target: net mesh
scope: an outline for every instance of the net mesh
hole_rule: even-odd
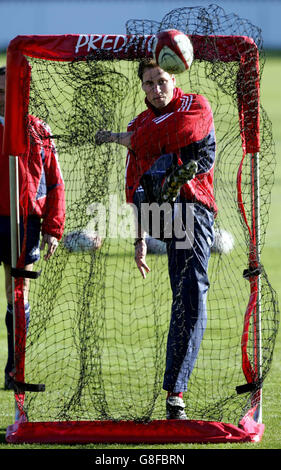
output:
[[[45,393],[26,392],[24,406],[30,421],[120,419],[145,421],[165,418],[165,393],[162,388],[171,305],[171,296],[166,255],[148,253],[147,260],[152,271],[144,283],[135,265],[133,239],[129,209],[125,204],[124,182],[126,151],[115,144],[96,146],[94,136],[99,129],[111,129],[116,132],[126,130],[128,122],[144,109],[144,97],[137,74],[138,60],[120,60],[96,55],[67,62],[56,62],[27,57],[32,69],[28,112],[46,121],[52,130],[65,183],[66,207],[65,236],[74,231],[96,230],[98,216],[103,219],[106,235],[100,249],[72,252],[62,240],[53,257],[46,264],[42,259],[36,267],[43,274],[30,285],[31,316],[26,345],[25,378],[26,383],[45,383]],[[236,178],[242,152],[237,103],[239,63],[235,62],[206,61],[197,59],[188,72],[177,76],[177,85],[185,91],[205,95],[213,108],[217,139],[217,153],[215,171],[215,195],[219,211],[216,220],[216,229],[226,230],[233,238],[234,244],[227,254],[218,249],[212,253],[209,266],[208,322],[196,364],[185,395],[187,415],[193,419],[204,419],[237,423],[251,405],[251,393],[236,394],[236,386],[246,383],[241,364],[241,340],[245,313],[249,299],[249,281],[243,277],[243,270],[247,268],[250,245],[248,232],[237,206]],[[260,30],[234,14],[226,14],[219,6],[174,9],[160,21],[132,20],[127,22],[127,33],[136,35],[155,34],[163,29],[176,28],[189,34],[214,35],[232,34],[252,37],[260,51],[260,68],[262,73],[264,60]],[[264,244],[274,169],[274,151],[270,121],[261,105],[260,116],[261,143],[260,154],[260,168],[261,248]],[[262,331],[262,378],[266,376],[271,362],[278,321],[278,308],[275,294],[263,269],[261,279]],[[243,167],[243,200],[247,216],[251,221],[251,159],[246,158]],[[254,320],[250,317],[248,352],[251,362],[255,362]],[[220,241],[227,252],[227,241]]]

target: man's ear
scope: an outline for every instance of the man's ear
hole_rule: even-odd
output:
[[[174,74],[171,75],[171,77],[173,82],[174,88],[176,85],[176,78]]]

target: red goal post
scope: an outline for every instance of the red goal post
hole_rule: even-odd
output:
[[[241,346],[242,350],[242,366],[248,385],[255,387],[259,380],[260,367],[259,360],[260,343],[261,339],[258,325],[256,329],[255,354],[256,364],[250,365],[247,353],[247,345],[249,318],[252,314],[259,315],[259,272],[259,243],[258,228],[259,222],[258,195],[253,193],[252,206],[252,220],[248,223],[243,204],[243,196],[241,187],[243,160],[250,153],[253,162],[254,188],[258,188],[258,156],[260,144],[259,125],[259,54],[257,46],[251,38],[244,36],[212,36],[190,35],[194,50],[194,60],[233,62],[239,62],[237,100],[241,139],[241,163],[237,178],[237,195],[238,207],[249,231],[250,244],[249,261],[250,298],[246,314]],[[43,36],[39,35],[19,36],[12,40],[7,50],[7,69],[4,150],[5,155],[24,157],[29,145],[26,118],[28,111],[28,102],[31,74],[31,68],[26,57],[63,62],[87,59],[88,56],[109,59],[131,60],[152,55],[153,35],[130,35],[70,34],[66,35]],[[208,423],[203,433],[199,422],[189,421],[177,427],[176,437],[170,436],[164,421],[146,424],[130,422],[98,423],[75,423],[69,436],[64,435],[71,423],[60,423],[58,428],[55,423],[44,424],[23,422],[25,418],[20,413],[19,420],[7,430],[7,439],[10,443],[36,439],[36,441],[49,440],[51,434],[54,441],[87,442],[99,441],[104,442],[136,442],[140,439],[144,442],[178,442],[182,441],[193,442],[257,441],[261,438],[263,427],[260,418],[252,418],[259,407],[255,398],[255,405],[251,411],[241,422],[239,427],[227,425],[223,423]],[[18,277],[15,281],[15,312],[17,337],[24,337],[19,333],[23,327],[18,319],[24,317],[23,310],[22,279]],[[15,380],[24,384],[24,342],[15,345],[16,369]],[[24,392],[15,394],[17,405],[20,412],[24,400]],[[17,268],[23,268],[22,255],[17,262]],[[256,319],[257,326],[260,320]]]

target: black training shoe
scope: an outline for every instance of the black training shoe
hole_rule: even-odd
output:
[[[163,202],[174,202],[179,192],[182,185],[193,179],[196,173],[197,169],[197,162],[193,160],[188,161],[190,162],[184,164],[180,166],[176,166],[174,170],[165,178],[162,188],[161,196]]]
[[[173,419],[182,420],[186,420],[188,419],[184,410],[185,406],[183,399],[177,396],[171,396],[167,398],[166,403],[166,419],[169,420]]]

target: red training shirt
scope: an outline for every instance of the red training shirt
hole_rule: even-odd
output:
[[[127,128],[128,132],[133,131],[131,142],[132,149],[128,150],[126,164],[126,198],[128,203],[132,203],[134,192],[139,187],[141,177],[161,155],[171,153],[177,154],[179,165],[183,162],[183,155],[188,155],[199,162],[197,175],[191,181],[182,187],[181,194],[187,202],[200,202],[216,213],[217,209],[214,196],[213,179],[215,152],[215,136],[213,116],[209,102],[204,96],[195,94],[186,94],[179,88],[175,88],[173,99],[166,107],[159,109],[155,108],[145,99],[148,108],[129,123]],[[205,149],[202,153],[202,144]]]

